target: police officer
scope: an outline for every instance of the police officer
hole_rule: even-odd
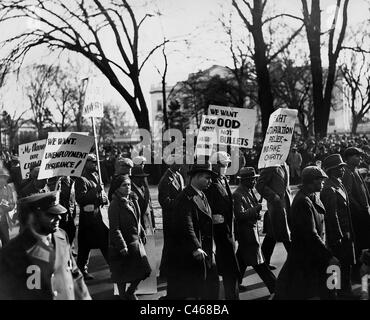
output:
[[[239,289],[238,285],[240,274],[238,263],[235,253],[235,246],[233,225],[234,223],[233,200],[231,191],[227,180],[225,174],[228,166],[231,162],[230,155],[222,151],[211,154],[210,161],[212,165],[212,169],[216,174],[213,178],[210,187],[205,192],[212,212],[212,216],[214,232],[214,236],[216,247],[216,261],[218,272],[223,278],[223,282],[225,293],[225,298],[229,300],[239,300]]]
[[[59,204],[59,192],[49,192],[29,196],[19,200],[20,220],[24,230],[4,248],[0,252],[0,299],[7,299],[46,300],[50,299],[59,300],[91,300],[91,298],[80,271],[77,267],[73,257],[66,233],[58,227],[61,216],[66,213],[66,209]]]
[[[94,279],[92,275],[88,273],[88,264],[90,249],[100,249],[106,261],[108,262],[108,240],[109,236],[107,226],[103,223],[100,206],[108,204],[108,199],[101,187],[97,171],[97,160],[95,154],[89,154],[87,158],[86,164],[81,177],[77,178],[75,184],[75,192],[76,200],[80,207],[78,237],[78,249],[77,264],[83,273],[85,280]]]

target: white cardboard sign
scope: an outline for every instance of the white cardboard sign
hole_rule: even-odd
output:
[[[46,139],[35,141],[19,145],[18,151],[21,170],[22,178],[24,179],[28,179],[31,168],[40,166],[46,144]]]

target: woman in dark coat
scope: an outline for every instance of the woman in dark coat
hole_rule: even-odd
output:
[[[113,198],[108,210],[110,230],[109,231],[109,262],[112,275],[112,280],[117,283],[120,297],[126,300],[138,300],[134,293],[139,283],[150,275],[151,269],[143,244],[146,240],[145,233],[140,220],[141,215],[136,196],[131,190],[131,182],[128,175],[123,175],[118,177],[117,189],[113,191]],[[129,287],[126,291],[126,283],[130,283]]]

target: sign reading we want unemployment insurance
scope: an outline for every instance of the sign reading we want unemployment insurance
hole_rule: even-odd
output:
[[[56,176],[80,176],[85,165],[87,156],[94,142],[94,137],[86,135],[82,133],[80,134],[68,132],[49,132],[41,164],[38,179],[44,179]]]
[[[267,131],[258,164],[258,168],[272,167],[282,165],[287,159],[290,149],[292,137],[293,136],[295,123],[298,111],[291,109],[284,109],[280,108],[271,114]]]

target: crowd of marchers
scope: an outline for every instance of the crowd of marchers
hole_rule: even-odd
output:
[[[242,284],[247,267],[252,267],[265,284],[274,299],[355,299],[360,298],[352,292],[353,284],[360,282],[369,272],[370,224],[370,194],[364,178],[366,172],[358,169],[367,161],[365,140],[355,142],[356,147],[350,146],[306,163],[300,162],[298,173],[299,190],[293,200],[290,188],[292,165],[301,147],[296,140],[286,164],[258,170],[248,162],[240,168],[236,177],[237,189],[232,193],[227,170],[231,163],[231,155],[221,151],[213,153],[206,162],[186,166],[178,164],[183,155],[170,154],[165,163],[171,163],[160,179],[158,186],[158,200],[162,209],[163,229],[163,245],[159,276],[167,282],[167,293],[161,299],[176,300],[191,299],[200,300],[219,299],[238,300],[240,292],[248,288]],[[0,168],[0,235],[2,247],[0,251],[0,299],[91,299],[86,282],[94,278],[88,268],[91,249],[100,249],[110,269],[112,282],[117,285],[120,299],[137,301],[136,288],[152,272],[145,246],[148,236],[155,233],[155,221],[144,157],[139,156],[132,159],[118,154],[109,172],[109,191],[100,181],[96,155],[89,154],[81,177],[56,177],[38,180],[39,167],[33,167],[27,180],[21,180],[18,158],[14,157]],[[287,252],[287,258],[279,274],[272,271],[277,268],[270,263],[276,242],[282,242]],[[263,220],[263,242],[258,225],[259,220]],[[263,198],[267,203],[267,212],[262,211]],[[107,209],[108,224],[103,218]],[[307,147],[318,143],[307,141]],[[336,270],[337,280],[331,273]]]

